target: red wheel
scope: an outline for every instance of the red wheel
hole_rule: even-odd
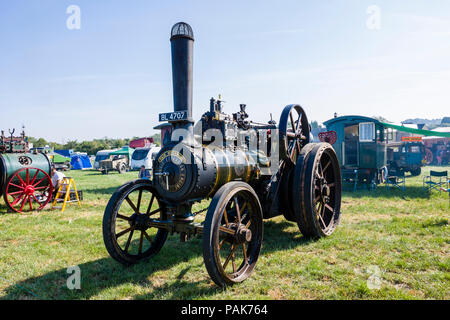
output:
[[[52,182],[50,176],[43,170],[36,168],[25,168],[17,171],[7,180],[4,196],[5,202],[10,209],[16,212],[21,212],[25,209],[29,209],[31,211],[43,209],[51,199],[53,190]]]

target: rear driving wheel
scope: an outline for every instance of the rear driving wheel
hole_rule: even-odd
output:
[[[294,207],[295,216],[300,229],[304,236],[317,238],[331,235],[337,226],[340,218],[341,194],[341,178],[339,162],[335,152],[331,145],[327,143],[312,144],[312,149],[302,157],[298,159],[303,163],[297,163],[295,171],[292,199],[297,203]]]

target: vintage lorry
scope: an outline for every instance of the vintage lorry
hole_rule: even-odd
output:
[[[425,148],[423,142],[419,141],[404,141],[402,142],[389,143],[387,146],[387,164],[388,170],[401,171],[406,172],[410,172],[412,176],[417,176],[421,174],[421,167],[426,164],[425,157]]]

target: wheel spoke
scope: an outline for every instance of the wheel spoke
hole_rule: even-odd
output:
[[[292,149],[291,147],[290,153],[290,157],[293,162],[295,160],[294,157],[295,152],[296,148],[296,140],[293,140]]]
[[[137,206],[137,212],[139,212],[141,203],[142,195],[142,189],[139,189],[138,201]]]
[[[128,195],[125,199],[134,211],[135,213],[139,213],[138,210],[134,204],[129,198]]]
[[[27,185],[22,179],[19,174],[16,174],[16,175],[24,186],[28,186]]]
[[[235,206],[237,214],[237,221],[239,225],[241,222],[241,217],[239,208],[238,199],[236,195],[234,198]]]
[[[223,214],[226,224],[226,226],[229,227],[229,223],[226,209],[224,209],[224,216]]]
[[[218,247],[220,251],[222,247],[225,242],[226,239],[225,238],[223,239],[222,240],[219,244]]]
[[[151,238],[147,233],[146,231],[143,231],[143,233],[147,240],[152,244],[153,244],[153,240]]]
[[[333,208],[329,205],[325,203],[325,207],[332,212],[334,212],[334,208]]]
[[[296,131],[295,129],[296,133],[299,133],[299,129],[301,128],[301,124],[302,114],[303,116],[302,112],[300,112],[298,117],[296,129]]]
[[[148,216],[150,216],[161,211],[161,208],[159,208],[149,213]]]
[[[136,228],[134,227],[130,227],[122,231],[117,234],[116,233],[116,238],[118,238],[127,233],[134,230]]]
[[[147,215],[151,215],[149,214],[155,197],[154,193],[153,195],[152,193],[152,197],[146,212]]]
[[[248,203],[247,200],[242,207],[241,209],[240,207],[240,212],[244,213],[245,210]],[[244,217],[245,216],[241,216],[242,221]]]
[[[30,183],[32,186],[34,184],[35,180],[36,179],[39,172],[37,169],[36,172],[33,177],[31,182]]]
[[[20,210],[18,211],[22,211],[25,204],[26,196],[22,199]]]
[[[324,173],[331,164],[331,160],[329,161],[328,162],[322,170],[322,173]]]
[[[24,195],[24,193],[22,193],[19,197],[15,198],[13,202],[12,201],[11,206],[15,206],[22,198]]]
[[[36,187],[47,178],[45,177],[43,178],[37,182],[37,183],[32,186],[35,187]]]
[[[39,204],[39,200],[36,198],[34,194],[32,194],[33,199],[34,197],[35,202]]]
[[[26,172],[26,182],[28,186],[29,184],[29,170],[27,167]]]
[[[227,258],[226,259],[223,265],[223,270],[225,270],[231,258],[234,253],[234,249],[235,247],[233,243],[231,246],[231,251]]]
[[[320,179],[323,177],[321,176],[319,170],[319,166],[315,172],[316,177]]]
[[[129,246],[131,242],[132,237],[134,232],[134,228],[129,235],[124,251],[127,252],[128,252]]]
[[[31,197],[29,194],[28,199],[30,210],[31,211],[33,211],[31,199]]]
[[[323,219],[322,215],[319,214],[319,217],[324,227],[325,229],[326,227],[326,225]]]
[[[7,194],[10,195],[13,196],[11,195],[21,194],[24,192],[22,191],[19,191],[15,192],[11,192]]]
[[[243,252],[244,258],[245,263],[247,263],[247,255],[245,242],[243,243],[242,244],[243,248]]]
[[[292,129],[295,135],[296,133],[296,127],[292,113],[292,109],[289,115],[291,123]]]
[[[124,220],[130,221],[130,218],[118,213],[117,216],[117,218],[120,218]]]
[[[322,216],[322,212],[323,204],[324,203],[320,202],[318,204],[317,210],[320,216],[321,214]]]
[[[321,163],[319,160],[318,167],[318,172],[320,176],[320,178],[323,178],[324,176],[324,171]]]
[[[12,183],[9,183],[10,186],[13,186],[21,189],[22,190],[26,189],[22,186],[17,185]]]
[[[236,271],[235,255],[234,251],[233,250],[232,257],[232,261],[233,273],[237,272]]]

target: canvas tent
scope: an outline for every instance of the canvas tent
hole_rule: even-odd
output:
[[[450,132],[448,132],[437,130],[424,130],[411,128],[404,126],[396,125],[389,123],[385,123],[381,122],[382,125],[386,127],[398,130],[398,131],[407,132],[420,135],[426,136],[441,137],[450,138]]]
[[[77,153],[79,154],[75,153],[71,155],[71,162],[72,170],[80,170],[91,169],[92,167],[91,161],[90,160],[87,154]]]
[[[129,147],[130,146],[125,146],[120,149],[116,151],[110,153],[110,155],[125,155],[129,158],[127,159],[131,159],[131,157],[134,151],[134,149]]]
[[[54,150],[54,154],[55,153],[62,155],[62,156],[70,158],[73,153],[73,149],[64,149],[66,150],[60,149],[62,150]]]

